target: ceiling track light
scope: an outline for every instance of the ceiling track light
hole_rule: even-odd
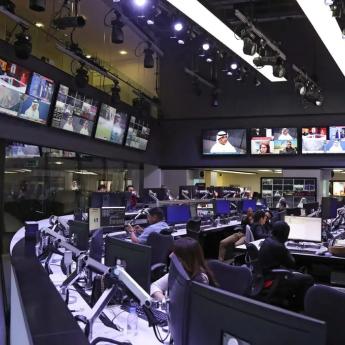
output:
[[[117,44],[122,44],[124,41],[124,34],[123,30],[124,24],[121,19],[121,14],[117,11],[115,10],[114,12],[116,16],[116,19],[112,20],[111,23],[112,32],[111,33],[111,37],[112,43]]]
[[[41,12],[45,11],[46,5],[46,0],[30,0],[29,3],[29,8],[34,11]]]
[[[152,49],[151,48],[151,44],[149,43],[148,42],[147,47],[144,51],[144,68],[148,68],[149,69],[154,67],[154,62],[153,53],[154,53]]]
[[[284,66],[284,60],[282,60],[280,56],[268,56],[264,57],[260,56],[259,57],[255,57],[253,61],[256,66],[258,67],[262,67],[267,66],[269,65],[273,67],[273,75],[278,78],[282,78],[285,76],[286,70]]]
[[[114,106],[115,105],[120,102],[120,95],[121,89],[119,85],[119,81],[115,80],[114,83],[113,87],[111,89],[111,102]]]
[[[14,46],[15,54],[18,58],[23,59],[28,59],[32,51],[32,45],[31,36],[27,28],[23,26],[21,26],[21,32],[17,33],[15,36],[15,40],[13,44]]]
[[[75,76],[75,81],[77,88],[85,88],[89,81],[88,70],[86,69],[84,64],[81,64],[79,68],[77,70]]]

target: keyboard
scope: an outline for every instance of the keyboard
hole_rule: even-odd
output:
[[[159,326],[163,327],[168,325],[168,317],[167,313],[164,312],[153,308],[151,308],[151,311],[153,315],[157,322],[158,322]],[[142,319],[147,320],[147,317],[142,307],[138,305],[134,305],[136,307],[136,311],[139,318],[140,317]],[[127,311],[129,310],[130,306],[129,305],[125,304],[123,305],[121,305],[121,309]],[[133,305],[132,305],[131,307],[133,307]]]

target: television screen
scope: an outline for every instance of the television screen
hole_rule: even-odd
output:
[[[333,154],[334,153],[345,153],[345,126],[332,126],[334,127],[329,127],[329,135],[325,144],[324,149],[325,153]]]
[[[99,115],[96,131],[95,137],[99,139],[122,145],[123,144],[127,121],[127,114],[122,112],[117,111],[116,109],[106,104],[102,104]]]
[[[252,128],[251,131],[251,153],[254,154],[264,155],[267,154],[297,154],[297,128]]]
[[[325,146],[327,143],[327,128],[321,127],[314,127],[310,128],[302,128],[302,154],[324,153],[325,151]]]
[[[30,84],[27,91],[27,95],[24,95],[22,101],[19,112],[19,116],[25,119],[46,124],[54,91],[54,81],[51,80],[39,74],[34,72],[32,76]]]
[[[203,133],[203,155],[221,155],[242,154],[246,154],[246,129],[226,129],[224,130],[210,130]]]
[[[23,102],[27,88],[30,76],[30,71],[17,65],[13,63],[8,62],[4,60],[0,59],[0,112],[13,116],[17,116],[21,109],[21,106]]]
[[[126,146],[134,148],[145,151],[146,149],[150,133],[150,129],[147,122],[146,121],[137,119],[135,116],[131,116],[130,119],[127,135],[126,140]]]
[[[333,181],[333,196],[345,196],[345,181]]]
[[[13,143],[11,144],[6,146],[6,158],[31,158],[40,157],[40,154],[39,147],[34,145],[30,145],[19,143]]]
[[[91,98],[89,98],[82,94],[72,90],[63,85],[60,85],[54,111],[52,126],[58,128],[87,136],[91,136],[97,111],[97,107],[98,103]]]
[[[68,151],[44,147],[42,147],[42,153],[49,157],[54,158],[75,158],[76,156],[76,152]]]

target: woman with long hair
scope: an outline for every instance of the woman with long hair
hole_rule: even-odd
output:
[[[195,240],[189,237],[185,237],[179,239],[174,242],[174,247],[173,252],[180,261],[186,272],[192,280],[209,285],[209,284],[215,286],[216,284],[212,273],[208,267],[207,263],[206,263],[202,249],[199,243]],[[158,300],[163,300],[165,297],[165,293],[168,289],[168,273],[153,283],[151,285],[150,293],[152,297]]]

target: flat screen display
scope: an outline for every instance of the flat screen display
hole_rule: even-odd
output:
[[[242,154],[246,154],[246,129],[225,129],[223,130],[211,130],[203,132],[203,155],[223,155]]]
[[[26,94],[23,97],[19,112],[19,116],[25,119],[46,124],[49,112],[54,91],[54,83],[52,80],[45,77],[35,72],[32,75],[31,81]]]
[[[126,140],[126,146],[137,149],[145,151],[147,146],[148,140],[149,140],[150,130],[149,126],[147,122],[143,120],[141,120],[134,116],[131,116],[130,118],[128,130]]]
[[[327,128],[323,127],[314,127],[310,128],[302,128],[302,154],[324,153],[325,151],[325,146],[327,143]]]
[[[95,138],[96,138],[114,143],[122,145],[124,141],[124,137],[127,123],[127,119],[128,117],[126,113],[121,112],[110,106],[105,104],[102,104],[99,115],[96,131]]]
[[[324,146],[324,152],[328,154],[345,153],[345,126],[332,126],[334,127],[329,127],[329,132],[327,140]]]
[[[252,128],[251,131],[251,153],[260,155],[277,154],[287,154],[292,155],[297,153],[297,128]]]
[[[307,217],[285,216],[285,222],[289,225],[290,229],[289,236],[288,238],[291,240],[306,241],[321,242],[322,228],[322,222],[321,218]]]
[[[18,116],[23,100],[25,93],[26,93],[30,77],[30,71],[24,68],[13,63],[8,62],[4,60],[0,59],[0,112],[10,115],[14,116]]]
[[[7,145],[6,148],[6,158],[33,158],[40,157],[40,151],[38,146],[19,143],[12,143],[14,144]]]
[[[333,181],[333,196],[345,196],[345,181]]]
[[[75,158],[76,156],[76,152],[70,151],[66,151],[57,149],[42,147],[42,153],[49,157],[54,158]]]
[[[58,128],[87,136],[91,136],[98,108],[98,102],[78,92],[72,90],[66,86],[60,85],[54,111],[52,126]]]

